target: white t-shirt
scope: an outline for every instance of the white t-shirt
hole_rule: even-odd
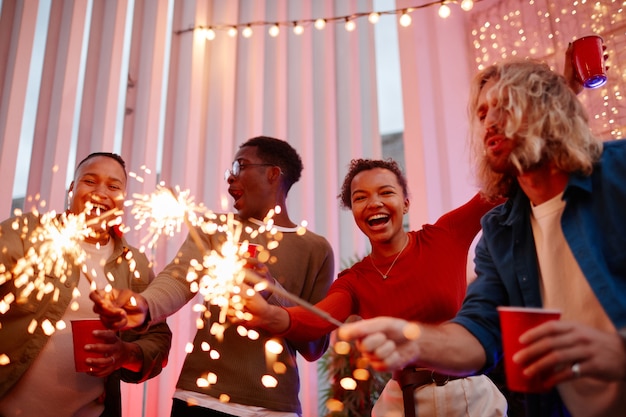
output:
[[[582,323],[606,332],[616,332],[615,328],[595,295],[578,264],[564,236],[560,221],[565,205],[561,194],[544,203],[532,208],[531,223],[536,247],[540,273],[540,281],[543,304],[545,308],[560,309],[562,320],[570,320]],[[626,384],[605,382],[583,377],[579,379],[559,384],[557,388],[568,409],[575,416],[603,415],[598,413],[605,405],[616,401],[621,404],[618,408],[626,411]]]

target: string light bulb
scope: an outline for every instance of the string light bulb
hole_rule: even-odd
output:
[[[442,18],[444,19],[449,17],[451,13],[451,11],[449,7],[446,3],[442,3],[438,11],[438,15]]]
[[[351,32],[356,28],[356,23],[352,20],[348,18],[346,18],[345,27],[346,31]]]
[[[317,18],[319,19],[316,19],[314,25],[316,29],[321,30],[326,26],[326,20],[321,18]]]
[[[376,12],[371,12],[368,16],[368,21],[373,24],[376,24],[380,19],[380,13]]]
[[[271,37],[276,37],[279,35],[280,31],[280,29],[277,23],[269,27],[269,29],[268,32]]]
[[[231,38],[236,36],[238,32],[237,28],[235,26],[231,26],[228,30],[227,32],[228,34]]]
[[[296,22],[294,22],[293,33],[297,35],[301,35],[304,31],[304,27]]]
[[[204,29],[204,36],[205,36],[207,40],[211,41],[215,39],[216,35],[215,31],[210,27]]]
[[[399,19],[399,22],[402,27],[407,27],[411,25],[412,19],[410,15],[408,14],[406,8],[402,13]]]
[[[461,3],[461,9],[465,11],[471,11],[474,5],[474,1],[472,0],[462,0]]]
[[[248,25],[243,29],[242,34],[242,36],[245,38],[249,38],[251,37],[253,33],[252,29],[250,25]]]

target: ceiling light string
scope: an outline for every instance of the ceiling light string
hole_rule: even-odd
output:
[[[232,24],[199,25],[176,31],[176,35],[198,30],[203,32],[207,40],[215,40],[218,31],[226,32],[231,38],[240,33],[243,37],[248,38],[252,36],[254,32],[253,27],[268,27],[267,31],[270,36],[275,37],[281,33],[281,27],[291,28],[294,34],[300,35],[304,32],[304,28],[312,25],[318,30],[322,30],[330,23],[343,23],[345,30],[350,32],[356,29],[356,21],[361,18],[366,17],[371,24],[376,24],[382,15],[397,15],[399,24],[403,27],[411,26],[412,20],[410,14],[416,10],[439,5],[439,17],[446,18],[451,14],[449,4],[459,4],[462,10],[467,11],[471,10],[474,4],[483,0],[440,0],[411,7],[405,7],[392,10],[363,12],[355,13],[348,15],[310,19],[302,19],[286,21],[257,21],[244,23]]]

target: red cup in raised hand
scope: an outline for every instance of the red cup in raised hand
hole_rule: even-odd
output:
[[[580,38],[572,43],[572,54],[573,66],[584,87],[592,89],[600,87],[606,83],[607,78],[604,60],[603,40],[600,36],[593,35]]]

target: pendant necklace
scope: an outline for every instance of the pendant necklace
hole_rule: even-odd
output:
[[[378,269],[374,263],[374,262],[372,257],[370,253],[370,260],[372,264],[376,271],[380,274],[384,281],[385,280],[387,279],[391,270],[395,264],[399,257],[407,246],[409,241],[409,239],[408,234],[406,240],[406,241],[403,247],[399,253],[397,255],[384,275],[379,269]]]

